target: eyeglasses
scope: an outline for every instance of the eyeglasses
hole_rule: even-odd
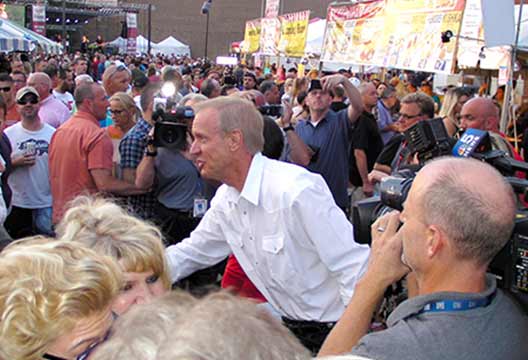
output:
[[[11,91],[11,87],[0,87],[0,91],[7,92]]]
[[[103,338],[99,341],[92,343],[89,347],[76,357],[76,360],[86,360],[90,355],[99,345],[103,343],[109,339],[111,333],[111,329],[108,329]],[[64,358],[49,354],[44,354],[42,359],[53,360],[67,360]]]
[[[25,99],[17,100],[17,104],[24,106],[25,105],[30,104],[34,105],[39,103],[38,99],[34,98],[29,98],[31,99]]]
[[[420,113],[415,115],[410,115],[399,113],[398,116],[404,119],[409,120],[416,118],[423,115],[424,114]]]
[[[119,115],[123,113],[124,112],[126,111],[124,110],[114,110],[110,109],[109,112],[114,115]]]

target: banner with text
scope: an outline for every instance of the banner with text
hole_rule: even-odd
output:
[[[485,47],[483,15],[482,11],[481,0],[466,0],[466,7],[464,13],[457,53],[458,68],[476,68],[477,66],[482,69],[498,69],[502,66],[508,65],[510,61],[509,47],[497,47],[491,48]]]
[[[32,7],[32,30],[37,33],[44,36],[46,35],[46,14],[45,5],[43,4],[33,4]]]
[[[264,17],[269,18],[277,17],[279,15],[280,5],[280,0],[266,0],[266,3]]]
[[[452,73],[456,64],[454,60],[456,45],[455,36],[448,42],[443,44],[440,33],[449,30],[454,34],[459,34],[465,0],[374,0],[352,5],[338,5],[329,7],[327,17],[327,28],[323,45],[322,61],[398,68],[419,71]]]
[[[137,48],[137,37],[138,33],[137,26],[137,13],[126,13],[127,29],[127,54],[136,54]]]
[[[240,50],[244,53],[252,53],[257,52],[260,46],[261,26],[261,19],[255,19],[246,22],[244,40]]]
[[[291,57],[301,57],[304,55],[310,14],[310,10],[279,16],[281,25],[281,30],[280,39],[278,47],[279,53]]]
[[[260,48],[260,53],[263,55],[268,55],[273,56],[278,54],[278,46],[280,38],[281,32],[281,24],[278,18],[262,18],[261,21]]]

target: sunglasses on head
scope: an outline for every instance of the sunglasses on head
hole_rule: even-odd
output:
[[[29,98],[17,100],[17,104],[22,105],[30,104],[34,105],[38,103],[38,99],[32,97],[30,98]]]

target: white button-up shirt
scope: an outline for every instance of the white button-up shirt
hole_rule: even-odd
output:
[[[369,254],[369,246],[357,244],[354,240],[352,226],[335,203],[327,185],[322,177],[298,166],[265,158],[258,153],[253,159],[242,192],[223,184],[212,201],[211,207],[191,236],[178,244],[168,247],[166,251],[173,282],[178,280],[200,269],[216,264],[232,252],[236,257],[246,274],[268,301],[281,315],[294,320],[310,320],[324,322],[337,321],[351,298],[355,284],[366,268]]]

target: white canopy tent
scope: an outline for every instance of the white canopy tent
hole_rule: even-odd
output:
[[[171,36],[170,36],[153,46],[153,50],[154,54],[160,53],[164,55],[171,55],[173,54],[179,56],[190,56],[191,52],[190,51],[190,47]]]
[[[147,53],[148,51],[148,39],[141,35],[139,35],[136,39],[136,53]],[[120,37],[117,38],[109,43],[117,48],[118,48],[118,52],[123,54],[127,52],[127,39]],[[152,41],[151,42],[151,49],[153,50],[155,45],[157,44]]]

